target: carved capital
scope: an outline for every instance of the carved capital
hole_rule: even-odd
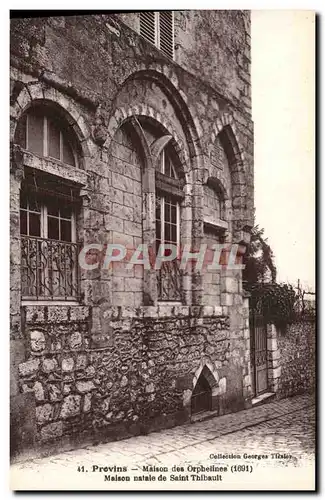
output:
[[[82,200],[82,206],[85,208],[89,206],[91,199],[89,192],[84,189],[81,189],[79,195]]]
[[[95,122],[93,128],[93,138],[96,144],[100,146],[103,146],[107,138],[108,133],[107,132],[107,128],[105,122],[105,118],[103,114],[101,104],[99,104],[96,110],[95,118]]]

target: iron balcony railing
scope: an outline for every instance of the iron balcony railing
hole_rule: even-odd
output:
[[[36,300],[78,300],[79,296],[79,280],[78,257],[80,249],[80,244],[27,236],[21,236],[21,276],[22,298]]]
[[[172,261],[162,262],[161,267],[157,272],[158,296],[158,300],[163,301],[183,301],[182,284],[182,276],[180,268],[180,263],[177,259]]]

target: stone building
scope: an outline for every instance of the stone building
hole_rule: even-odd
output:
[[[224,414],[249,406],[254,393],[250,349],[248,301],[243,292],[241,266],[213,269],[197,266],[194,258],[182,267],[183,255],[197,257],[204,247],[223,243],[225,260],[236,243],[236,264],[240,263],[253,223],[253,125],[251,117],[250,50],[250,13],[246,11],[168,11],[40,18],[11,19],[11,116],[10,197],[11,265],[11,432],[12,452],[56,450],[120,438],[186,422],[201,410]],[[150,249],[150,260],[165,242],[185,251],[159,267],[138,263],[131,265],[140,245]],[[106,250],[118,244],[126,248],[125,260]]]

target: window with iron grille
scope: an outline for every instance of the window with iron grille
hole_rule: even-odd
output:
[[[164,53],[164,54],[172,59],[174,58],[174,15],[173,11],[167,11],[155,12],[152,11],[148,12],[140,12],[140,34],[147,40],[153,44]]]
[[[78,300],[79,291],[78,260],[79,246],[76,242],[76,207],[70,200],[47,195],[41,190],[30,190],[25,183],[22,188],[20,200],[21,263],[21,290],[23,299],[56,300]]]
[[[23,300],[77,300],[79,296],[79,284],[78,261],[79,246],[77,242],[76,219],[79,204],[78,189],[74,183],[62,178],[26,165],[20,193],[21,272],[21,294]],[[72,141],[64,124],[46,108],[35,107],[20,119],[16,132],[16,141],[25,149],[36,155],[46,158],[53,158],[71,166],[76,166],[77,158]]]
[[[177,250],[177,257],[171,261],[163,262],[157,276],[158,286],[158,299],[166,301],[178,301],[182,300],[182,295],[181,276],[179,267],[180,227],[180,203],[182,194],[176,169],[166,148],[161,154],[156,173],[156,254],[168,256],[171,252],[169,245],[173,245]]]

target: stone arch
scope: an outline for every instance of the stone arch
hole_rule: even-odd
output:
[[[211,134],[211,142],[213,143],[220,134],[223,133],[225,139],[227,140],[228,144],[226,144],[226,152],[229,158],[229,160],[232,171],[238,173],[242,177],[245,173],[245,162],[244,151],[242,147],[240,147],[240,142],[239,138],[234,121],[232,113],[228,112],[219,116],[213,126],[213,130]]]
[[[228,195],[227,190],[222,179],[218,177],[214,176],[209,176],[207,171],[206,173],[207,175],[205,176],[203,180],[204,184],[214,189],[221,196],[224,201],[228,200],[229,196]]]
[[[130,80],[145,80],[153,82],[164,92],[175,110],[181,122],[189,147],[191,156],[199,155],[202,151],[199,139],[199,134],[190,110],[181,94],[181,91],[178,78],[174,70],[170,66],[159,64],[152,62],[147,69],[143,68],[132,74],[126,79],[124,83],[128,82]]]
[[[167,116],[161,111],[155,110],[144,102],[137,106],[131,106],[126,109],[122,108],[117,109],[111,117],[109,121],[108,130],[110,136],[107,140],[108,142],[121,120],[125,119],[129,116],[136,115],[152,117],[164,127],[167,134],[171,134],[175,140],[176,147],[178,148],[177,153],[183,160],[189,171],[191,163],[195,164],[195,168],[199,168],[203,164],[201,143],[198,128],[188,106],[185,101],[176,75],[172,68],[166,65],[159,65],[153,63],[147,68],[143,68],[131,74],[122,82],[120,82],[121,89],[128,83],[133,80],[141,80],[155,83],[165,95],[175,111],[183,130],[189,152],[188,154],[182,140],[178,136]]]
[[[91,146],[90,132],[85,120],[82,115],[73,102],[73,100],[67,97],[58,91],[39,82],[33,82],[22,85],[19,93],[11,104],[10,115],[15,124],[11,129],[11,134],[10,139],[12,143],[15,137],[16,125],[21,116],[31,107],[36,104],[49,104],[58,110],[58,111],[72,129],[77,139],[81,149],[81,155],[84,161],[90,156]]]
[[[218,409],[219,403],[219,377],[218,373],[214,368],[212,363],[206,359],[201,361],[200,365],[194,375],[191,389],[184,391],[183,398],[184,407],[189,414],[196,413],[198,408],[202,403],[202,394],[204,399],[203,406],[199,411],[208,410],[214,410]],[[205,388],[202,393],[202,388]]]
[[[140,106],[131,106],[126,109],[122,107],[115,110],[114,115],[110,118],[108,126],[108,133],[109,135],[104,146],[108,149],[112,138],[117,130],[125,123],[129,121],[134,125],[138,117],[145,117],[152,121],[155,124],[160,126],[163,134],[167,135],[171,135],[171,142],[179,159],[185,174],[190,171],[190,160],[186,150],[183,144],[171,122],[167,118],[162,116],[162,113],[145,104]],[[136,127],[138,129],[139,125]]]
[[[234,224],[233,231],[238,232],[247,219],[247,188],[246,190],[248,168],[243,147],[240,145],[240,141],[232,113],[228,111],[219,115],[214,124],[210,139],[212,143],[219,137],[227,155],[229,163],[231,182],[231,206],[234,211],[233,220]]]
[[[217,371],[213,367],[212,363],[206,360],[206,361],[200,363],[200,365],[196,371],[193,378],[192,387],[193,391],[201,374],[205,374],[204,375],[208,382],[212,390],[212,396],[214,391],[215,395],[217,392],[219,380],[219,375]]]

